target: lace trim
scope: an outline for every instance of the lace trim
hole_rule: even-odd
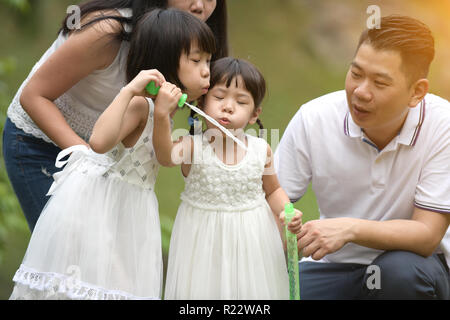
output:
[[[26,286],[30,289],[40,291],[49,297],[61,294],[75,300],[160,300],[160,297],[138,297],[123,291],[117,290],[108,290],[104,288],[90,284],[77,280],[72,276],[50,272],[39,272],[22,264],[15,274],[13,281]],[[14,299],[20,299],[19,295],[18,297],[14,297]]]
[[[24,86],[28,81],[29,77],[28,77],[19,89],[12,101],[7,111],[7,115],[10,120],[16,125],[16,127],[22,130],[26,133],[33,135],[35,137],[40,138],[49,143],[55,144],[35,125],[35,124],[31,119],[27,113],[23,109],[19,101],[20,95]]]

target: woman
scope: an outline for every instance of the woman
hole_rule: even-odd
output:
[[[81,18],[81,30],[70,30],[68,22],[69,14],[65,19],[57,39],[37,63],[19,89],[8,110],[3,136],[3,152],[8,175],[26,217],[30,230],[33,230],[40,213],[49,198],[45,195],[53,181],[52,174],[59,170],[54,165],[57,154],[62,150],[73,145],[82,144],[86,145],[95,122],[104,109],[108,106],[126,83],[126,66],[128,53],[130,49],[128,41],[140,16],[154,8],[172,7],[189,12],[207,23],[215,34],[218,50],[214,59],[226,56],[228,52],[226,25],[226,0],[94,0],[80,4]]]

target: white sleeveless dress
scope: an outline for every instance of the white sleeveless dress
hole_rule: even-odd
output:
[[[59,154],[58,158],[73,151],[64,169],[54,175],[55,181],[49,191],[51,197],[44,208],[31,237],[23,262],[13,278],[15,285],[11,299],[160,299],[162,286],[162,256],[160,226],[157,201],[154,191],[154,187],[159,166],[152,146],[153,114],[153,102],[149,99],[149,115],[146,127],[134,147],[125,149],[121,143],[106,154],[98,154],[83,146],[76,146],[64,150]]]
[[[247,135],[248,143],[248,150],[244,158],[236,165],[226,165],[216,156],[205,135],[195,135],[194,160],[187,178],[185,189],[181,196],[182,202],[178,210],[171,237],[165,293],[165,299],[289,299],[289,282],[282,242],[275,219],[267,202],[262,187],[262,179],[267,153],[267,144],[265,140]]]

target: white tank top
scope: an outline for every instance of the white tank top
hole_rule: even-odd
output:
[[[120,48],[114,60],[106,69],[96,70],[81,80],[57,99],[54,102],[62,113],[65,119],[74,131],[84,140],[88,141],[95,123],[99,116],[114,99],[121,89],[126,83],[126,65],[129,46],[129,42],[122,41]],[[65,37],[61,32],[52,45],[35,65],[26,79],[22,84],[17,92],[8,109],[7,115],[16,126],[25,132],[42,139],[49,143],[53,143],[38,127],[29,116],[22,107],[19,100],[23,89],[33,75],[39,68],[67,39],[67,34]],[[123,17],[132,17],[132,9],[117,9]],[[130,27],[125,24],[125,31],[130,32]]]

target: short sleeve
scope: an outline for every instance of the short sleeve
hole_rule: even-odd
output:
[[[285,191],[292,202],[296,202],[303,196],[307,189],[312,175],[310,160],[310,149],[306,126],[303,118],[302,107],[291,120],[287,127],[277,148],[274,155],[274,166],[281,186]]]
[[[433,136],[434,141],[430,142],[431,146],[424,163],[418,184],[416,188],[415,201],[415,206],[427,210],[443,213],[450,213],[450,125],[440,127],[439,132],[441,133]]]

